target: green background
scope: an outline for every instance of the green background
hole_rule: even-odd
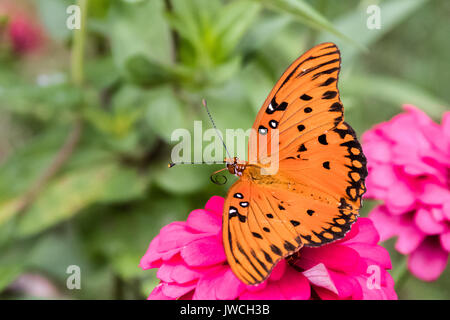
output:
[[[88,18],[84,30],[73,32],[66,27],[66,9],[74,1],[55,0],[19,1],[46,31],[46,49],[30,57],[17,54],[2,40],[0,47],[0,299],[29,299],[50,297],[29,288],[49,287],[57,293],[49,296],[67,299],[144,299],[157,283],[154,271],[143,271],[137,266],[150,241],[162,226],[176,220],[184,220],[191,210],[202,207],[212,195],[224,195],[233,178],[223,187],[210,183],[210,173],[222,167],[217,165],[167,167],[172,146],[171,133],[176,127],[193,130],[193,120],[203,120],[205,130],[210,126],[200,100],[206,98],[218,128],[250,128],[257,112],[270,90],[286,67],[303,52],[319,42],[332,41],[339,45],[343,59],[339,86],[347,120],[360,135],[376,123],[387,120],[401,111],[401,104],[408,103],[418,106],[439,122],[450,101],[450,44],[450,1],[426,0],[345,1],[251,0],[220,1],[216,0],[98,0],[78,1]],[[391,253],[399,297],[403,299],[450,299],[450,274],[448,270],[434,283],[423,283],[404,271],[404,258],[392,250],[393,242],[386,244]],[[81,267],[81,290],[68,290],[66,268],[73,264]],[[368,6],[373,4],[381,7],[381,29],[369,30],[366,25]],[[33,276],[25,288],[17,284],[25,276]],[[5,31],[9,18],[1,17],[0,34]],[[375,203],[365,202],[364,216]]]

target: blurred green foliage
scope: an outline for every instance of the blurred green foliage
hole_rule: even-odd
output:
[[[84,65],[70,63],[70,53],[74,54],[77,41],[66,25],[66,9],[74,1],[58,0],[17,1],[27,6],[46,33],[45,50],[31,56],[15,53],[7,44],[0,47],[0,298],[40,298],[29,291],[15,289],[11,284],[23,273],[39,274],[52,284],[63,298],[113,299],[144,298],[157,283],[155,272],[140,270],[138,264],[149,243],[163,225],[178,220],[184,220],[191,210],[202,207],[211,195],[225,195],[233,179],[224,186],[212,185],[209,174],[221,166],[188,166],[169,169],[172,131],[177,128],[193,129],[193,120],[208,121],[199,101],[206,97],[219,129],[250,128],[257,112],[269,91],[286,67],[303,52],[319,42],[334,41],[339,45],[343,58],[340,87],[348,121],[359,133],[399,112],[403,103],[415,104],[438,120],[450,101],[449,33],[450,2],[446,1],[404,0],[367,1],[245,0],[224,1],[214,0],[89,0],[84,53]],[[426,284],[410,277],[402,281],[399,298],[450,298],[448,270],[436,283]],[[72,264],[81,266],[82,290],[66,290],[66,267]],[[382,29],[370,30],[366,27],[367,7],[370,3],[381,6]],[[391,250],[395,268],[402,265],[403,258]],[[81,71],[84,76],[82,85],[74,83],[73,74]],[[374,203],[366,203],[364,215]],[[2,24],[0,34],[7,32]]]

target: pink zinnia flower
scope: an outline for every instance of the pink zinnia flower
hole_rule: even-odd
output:
[[[377,207],[371,212],[370,217],[379,231],[382,240],[397,236],[396,248],[399,252],[408,256],[408,268],[414,275],[423,280],[430,281],[437,279],[446,267],[450,246],[450,111],[444,115],[441,126],[435,123],[423,112],[412,106],[404,106],[406,112],[396,116],[389,121],[376,126],[363,135],[363,148],[368,161],[369,174],[366,181],[367,190],[366,197],[384,201],[382,205]]]
[[[284,259],[275,267],[269,279],[257,286],[248,286],[239,281],[232,272],[227,262],[222,242],[222,213],[224,202],[222,197],[214,196],[209,200],[204,209],[195,210],[191,212],[186,222],[174,222],[162,228],[159,234],[152,241],[140,264],[143,269],[158,268],[157,277],[162,281],[150,294],[149,299],[296,299],[396,299],[393,280],[386,270],[391,268],[389,253],[382,247],[377,245],[379,236],[371,221],[366,218],[361,218],[353,225],[351,230],[344,239],[318,248],[302,248],[299,252],[300,256],[289,263]]]
[[[32,5],[18,3],[18,1],[6,0],[2,0],[0,4],[0,18],[7,18],[7,33],[8,41],[15,53],[22,54],[26,54],[34,52],[38,49],[43,46],[46,38],[42,24],[37,18]]]
[[[31,17],[24,15],[17,15],[13,17],[9,23],[9,35],[12,46],[15,52],[22,54],[31,52],[35,50],[41,46],[43,39],[42,31],[38,25],[33,21]]]

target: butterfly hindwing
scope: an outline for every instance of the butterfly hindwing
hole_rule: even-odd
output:
[[[262,188],[247,180],[239,180],[230,189],[225,204],[223,224],[223,242],[228,261],[235,275],[243,282],[249,284],[256,284],[265,280],[279,260],[294,253],[301,247],[301,242],[293,224],[282,216],[283,208],[272,195],[269,189]]]

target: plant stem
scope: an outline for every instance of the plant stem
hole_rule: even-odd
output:
[[[82,131],[82,121],[77,115],[72,129],[50,164],[33,184],[30,189],[26,192],[18,203],[16,210],[17,214],[20,214],[26,210],[48,183],[61,169],[73,153],[80,139]],[[79,30],[74,30],[74,35],[71,53],[71,80],[74,86],[80,87],[83,85],[84,77],[84,47],[86,31],[87,4],[87,0],[78,0],[77,4],[79,5],[81,12],[81,26]]]
[[[75,86],[82,86],[84,79],[84,52],[86,31],[87,17],[87,0],[78,0],[77,3],[80,9],[81,15],[80,29],[75,29],[74,32],[72,48],[71,57],[71,80]]]
[[[404,255],[399,263],[400,264],[396,267],[396,271],[393,275],[394,282],[395,284],[395,288],[397,292],[402,288],[408,277],[409,273],[407,266],[407,262],[408,256]]]

